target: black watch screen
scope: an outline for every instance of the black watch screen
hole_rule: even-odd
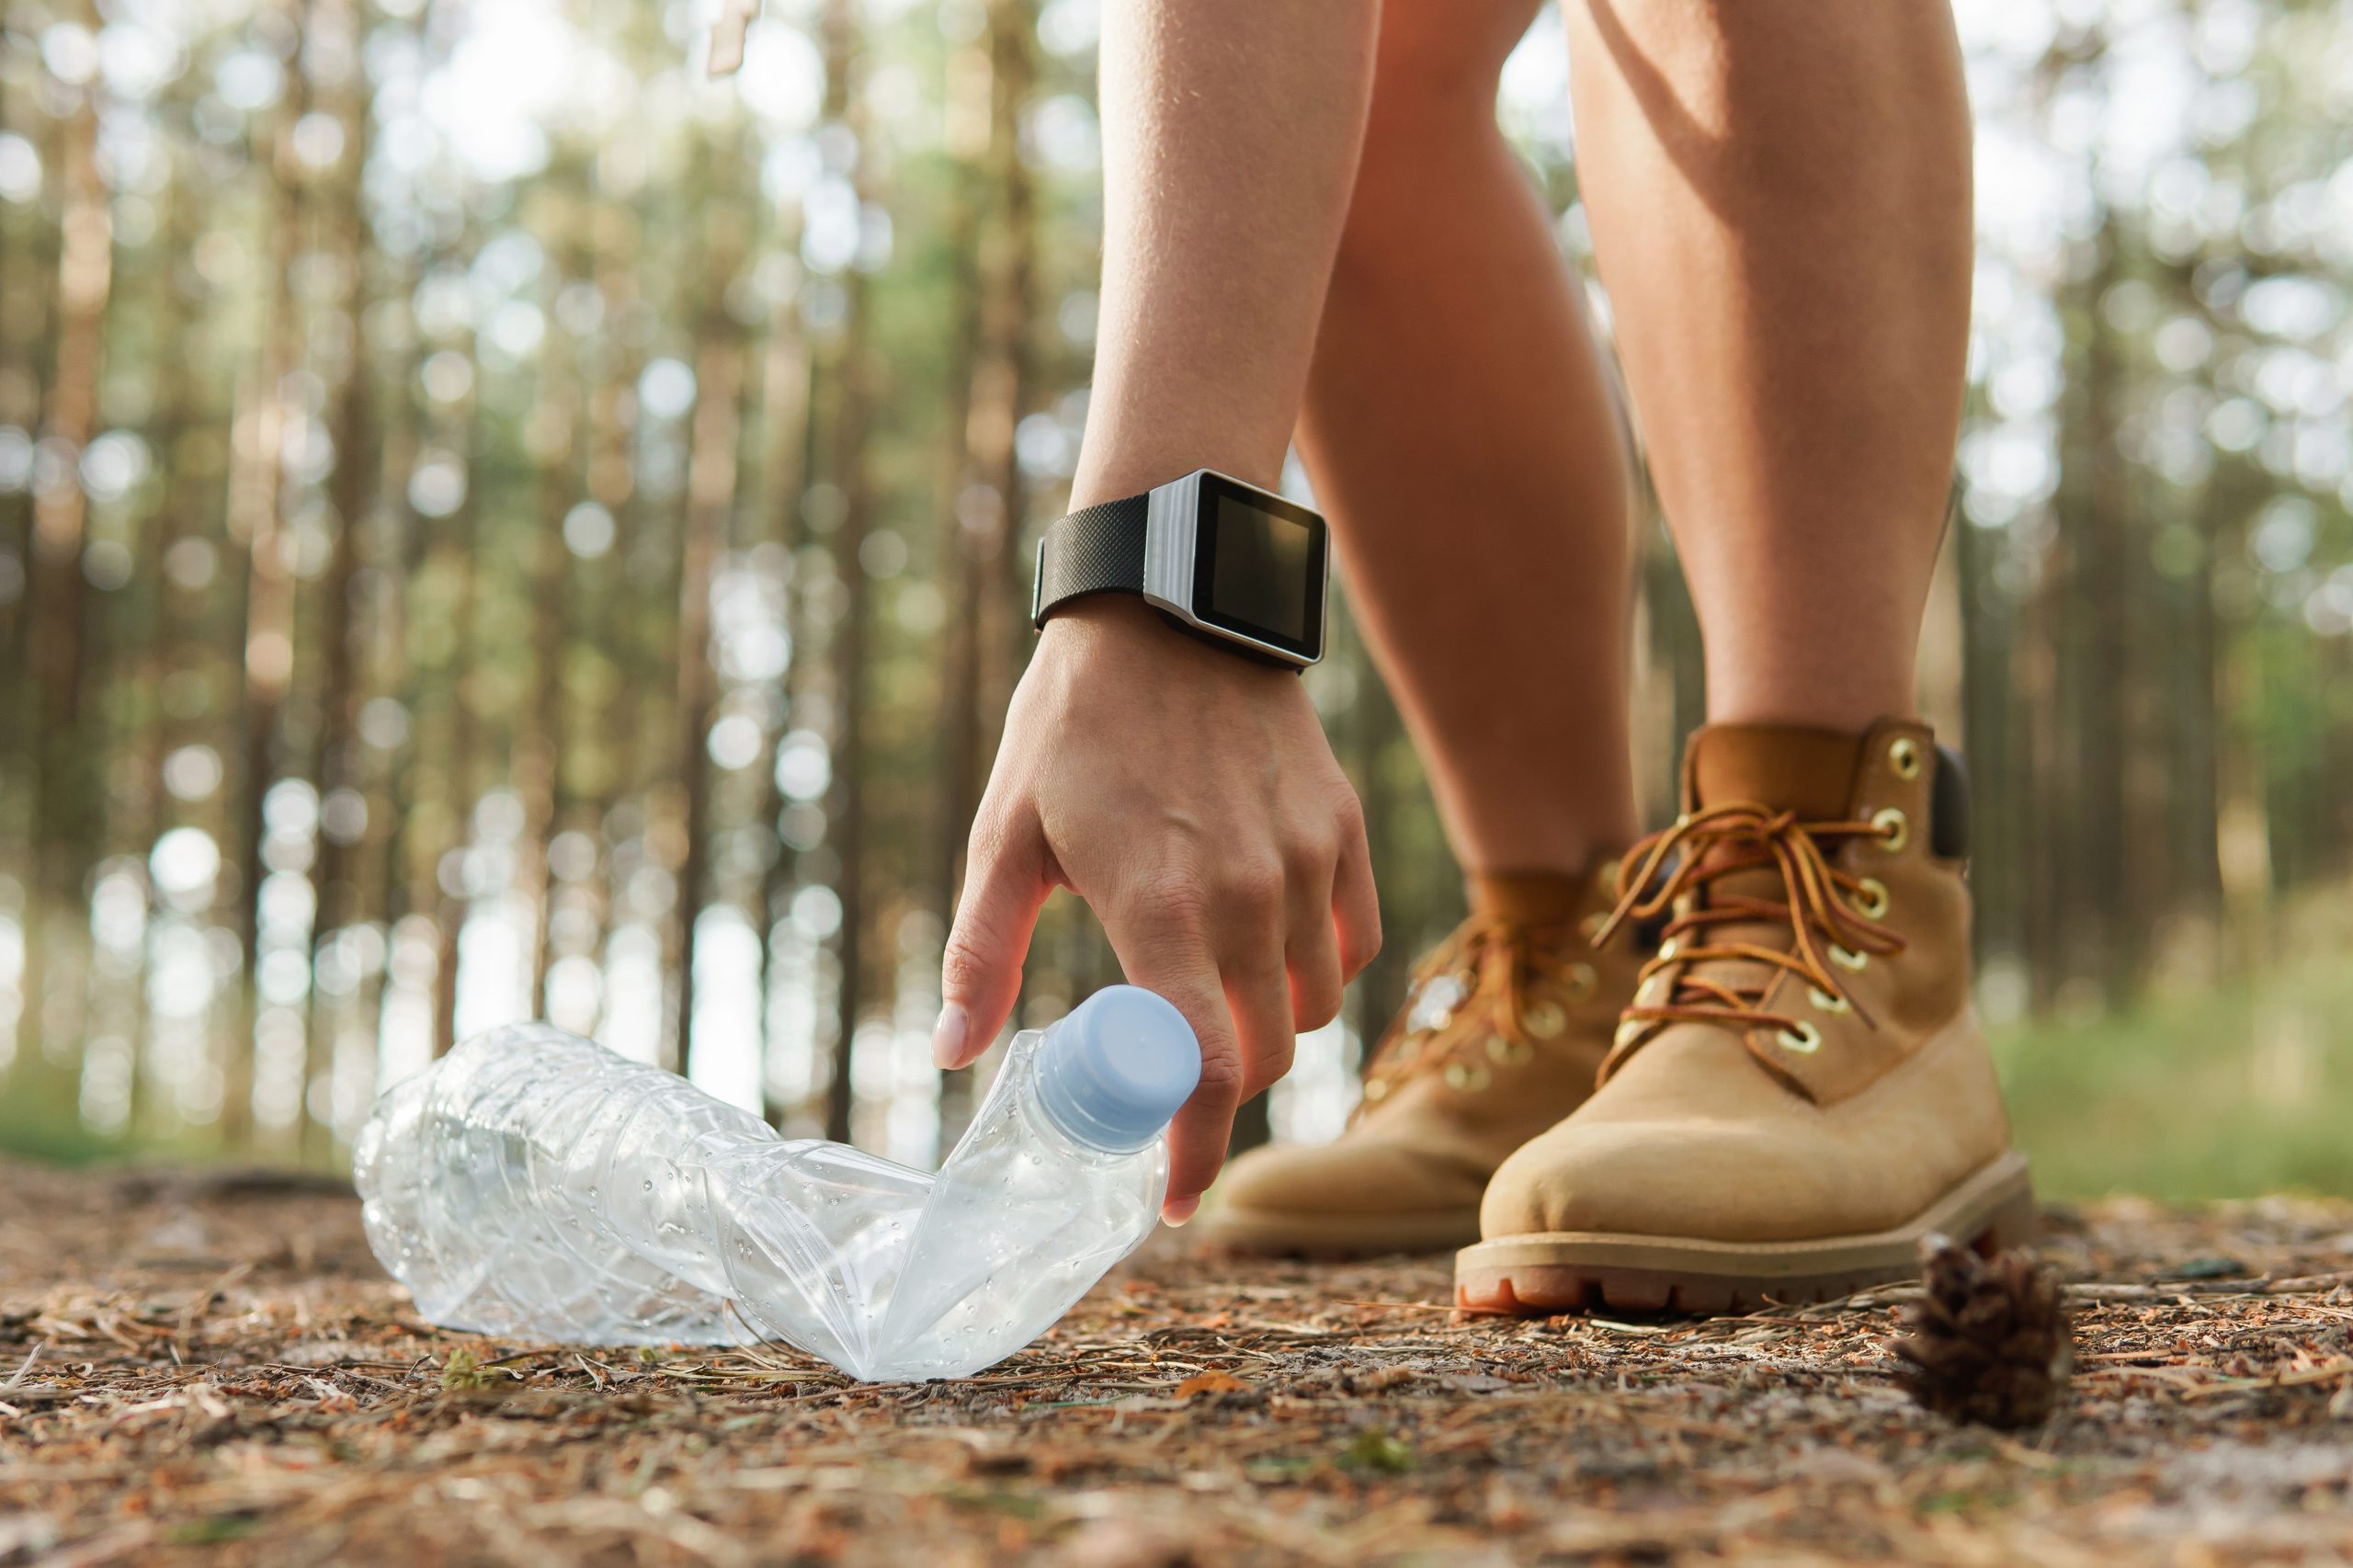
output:
[[[1210,472],[1200,475],[1194,566],[1192,614],[1209,625],[1272,645],[1306,661],[1321,656],[1323,600],[1329,543],[1326,523],[1313,511]]]

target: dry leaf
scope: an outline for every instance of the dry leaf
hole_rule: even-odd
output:
[[[1178,1384],[1175,1392],[1178,1398],[1190,1399],[1204,1395],[1242,1392],[1249,1386],[1243,1381],[1221,1370],[1209,1370],[1186,1379]]]

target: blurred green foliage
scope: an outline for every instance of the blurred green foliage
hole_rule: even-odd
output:
[[[2296,913],[2276,965],[2220,986],[2154,994],[2116,1014],[2024,1021],[1996,1031],[1994,1040],[2019,1145],[2033,1161],[2039,1192],[2049,1198],[2082,1199],[2127,1192],[2176,1201],[2240,1197],[2276,1191],[2353,1194],[2353,964],[2347,963],[2348,907],[2330,898]]]

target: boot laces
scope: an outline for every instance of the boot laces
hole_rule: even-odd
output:
[[[1661,951],[1640,971],[1636,1002],[1620,1015],[1626,1024],[1710,1022],[1742,1029],[1768,1028],[1799,1032],[1801,1018],[1766,1006],[1776,983],[1787,974],[1847,1007],[1855,1006],[1831,962],[1855,969],[1863,956],[1891,956],[1904,950],[1904,939],[1855,906],[1858,896],[1870,902],[1875,884],[1830,863],[1827,851],[1847,841],[1893,839],[1896,829],[1868,820],[1802,822],[1794,812],[1745,802],[1730,802],[1691,813],[1638,842],[1624,858],[1617,885],[1618,903],[1593,939],[1600,946],[1628,921],[1646,924],[1669,915],[1659,930]],[[1723,877],[1761,869],[1778,870],[1783,896],[1778,899],[1715,887]],[[1710,935],[1721,926],[1786,926],[1792,938],[1788,948]],[[1762,965],[1764,977],[1755,985],[1737,983],[1710,965],[1719,960]],[[1671,977],[1663,1000],[1643,1003],[1654,975]]]
[[[1566,1019],[1561,1002],[1578,999],[1574,983],[1543,984],[1540,977],[1574,971],[1588,943],[1575,924],[1531,926],[1476,911],[1414,967],[1405,1006],[1377,1043],[1366,1071],[1366,1083],[1381,1082],[1385,1090],[1471,1057],[1488,1040],[1501,1039],[1506,1051],[1532,1052],[1531,1038],[1563,1034]],[[1433,1037],[1443,1042],[1437,1050],[1422,1048]],[[1561,992],[1561,1001],[1545,996],[1546,990]]]

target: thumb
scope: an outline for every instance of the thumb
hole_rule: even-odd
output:
[[[1021,971],[1040,910],[1051,889],[1041,835],[1034,820],[1025,816],[998,830],[976,824],[968,850],[966,874],[954,924],[944,949],[942,977],[943,1006],[934,1033],[933,1056],[940,1069],[961,1068],[984,1052],[1010,1016],[1019,989]]]

